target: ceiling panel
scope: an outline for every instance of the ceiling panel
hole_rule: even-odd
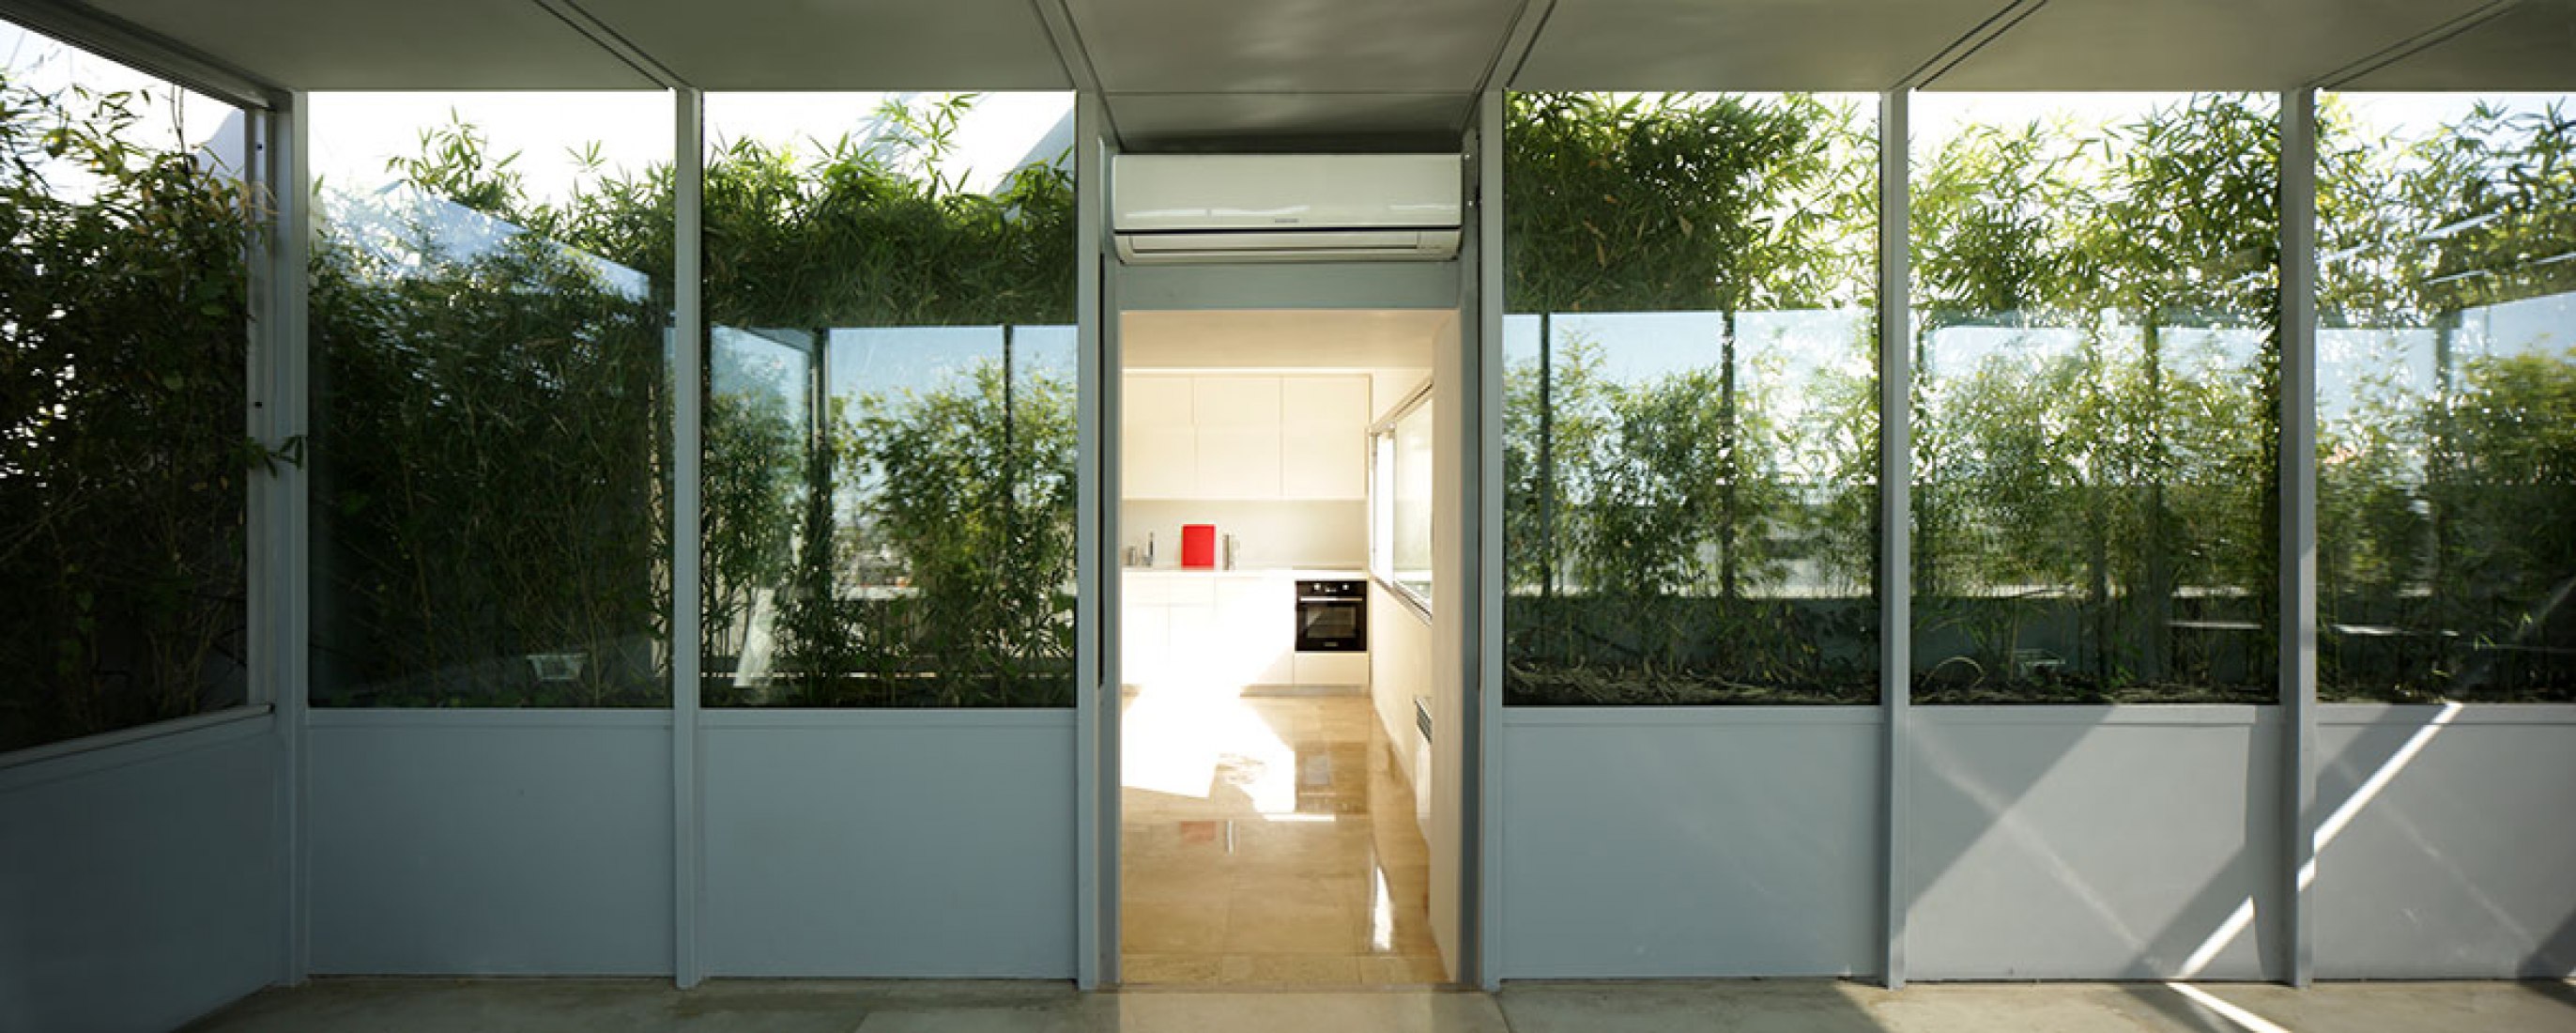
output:
[[[651,87],[656,84],[530,0],[440,0],[434,3],[353,2],[338,0],[90,0],[93,6],[278,84],[300,89],[606,89]]]
[[[1463,91],[1453,93],[1291,94],[1219,93],[1189,94],[1110,94],[1106,102],[1122,145],[1132,150],[1446,150],[1457,148],[1472,105],[1471,95]]]
[[[2343,88],[2361,90],[2438,91],[2467,90],[2557,92],[2576,91],[2576,0],[2524,0],[2519,5],[2448,40],[2342,84]]]
[[[708,90],[975,90],[1072,89],[1072,84],[1035,8],[1028,0],[728,0],[720,4],[679,0],[585,0],[585,9],[690,83]]]
[[[1132,311],[1121,314],[1119,337],[1122,365],[1129,370],[1191,368],[1281,368],[1294,369],[1429,368],[1436,336],[1457,316],[1454,310],[1234,310],[1218,312]]]
[[[1929,88],[1956,90],[2275,90],[2296,88],[2486,4],[2485,0],[2062,0],[2052,0],[1932,83]]]
[[[1874,91],[1887,89],[2003,7],[2005,0],[1571,0],[1558,0],[1511,86],[1534,90],[1777,91]]]
[[[1183,0],[1067,0],[1076,25],[1106,92],[1158,92],[1473,91],[1500,48],[1520,0],[1276,0],[1255,4]]]

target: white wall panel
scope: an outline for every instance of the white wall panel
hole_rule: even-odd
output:
[[[265,986],[279,977],[284,909],[274,800],[280,765],[272,717],[256,717],[0,770],[0,1030],[68,1032],[169,1029]]]
[[[706,879],[702,955],[712,976],[1072,978],[1076,963],[1074,711],[709,711],[704,736]]]
[[[312,959],[316,974],[652,975],[670,973],[673,959],[672,735],[667,711],[315,711],[308,741]]]
[[[2320,978],[2567,978],[2576,975],[2576,820],[2576,706],[2494,706],[2458,708],[2349,705],[2320,707],[2318,805],[2329,817],[2312,889],[2316,920],[2316,975]]]
[[[2280,739],[2276,713],[2252,707],[1916,707],[1913,718],[1910,835],[1903,858],[1913,895],[1907,951],[1911,979],[2256,979],[2276,977],[2282,956],[2270,915],[2278,897]]]
[[[1869,971],[1878,953],[1880,711],[1875,708],[1511,708],[1500,731],[1502,800],[1488,802],[1502,821],[1504,979],[1843,975]]]

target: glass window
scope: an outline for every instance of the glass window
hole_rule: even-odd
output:
[[[2415,95],[2347,93],[2321,99],[2318,380],[2319,697],[2387,701],[2576,701],[2576,177],[2576,108],[2565,95]]]
[[[0,29],[0,340],[0,600],[0,752],[239,705],[245,698],[246,482],[286,456],[269,455],[246,437],[247,263],[256,207],[240,180],[247,129],[240,110],[1,22]]]
[[[310,105],[318,234],[312,266],[314,617],[313,703],[323,706],[665,706],[668,699],[668,495],[672,101],[666,93],[314,94]]]
[[[1878,694],[1875,576],[1875,127],[1865,98],[1786,95],[1513,94],[1505,128],[1505,698],[1512,704],[1874,703]]]
[[[1418,396],[1372,432],[1371,549],[1372,573],[1428,612],[1432,598],[1433,405],[1427,382]]]
[[[1911,226],[1914,267],[1913,678],[1919,703],[2275,702],[2278,123],[2272,95],[1918,95]]]
[[[705,231],[710,362],[705,440],[703,699],[711,706],[882,707],[1071,707],[1074,697],[1076,366],[1070,94],[763,94],[708,97]]]

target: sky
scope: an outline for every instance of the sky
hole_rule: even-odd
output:
[[[319,93],[312,97],[314,171],[326,184],[384,184],[388,159],[418,154],[420,132],[460,117],[485,133],[495,154],[519,153],[516,164],[532,197],[545,202],[565,200],[584,174],[573,149],[596,144],[604,172],[631,175],[669,160],[677,128],[672,96],[653,91],[524,93]],[[710,148],[745,138],[796,146],[810,154],[845,133],[867,135],[887,94],[711,94],[706,97],[704,132]],[[941,170],[977,190],[988,190],[1054,135],[1069,143],[1070,93],[988,93],[960,126],[956,152]],[[1064,144],[1040,152],[1050,159]]]

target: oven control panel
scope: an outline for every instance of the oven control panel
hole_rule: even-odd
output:
[[[1357,600],[1366,598],[1366,582],[1362,580],[1298,580],[1296,584],[1296,595],[1299,600]]]

